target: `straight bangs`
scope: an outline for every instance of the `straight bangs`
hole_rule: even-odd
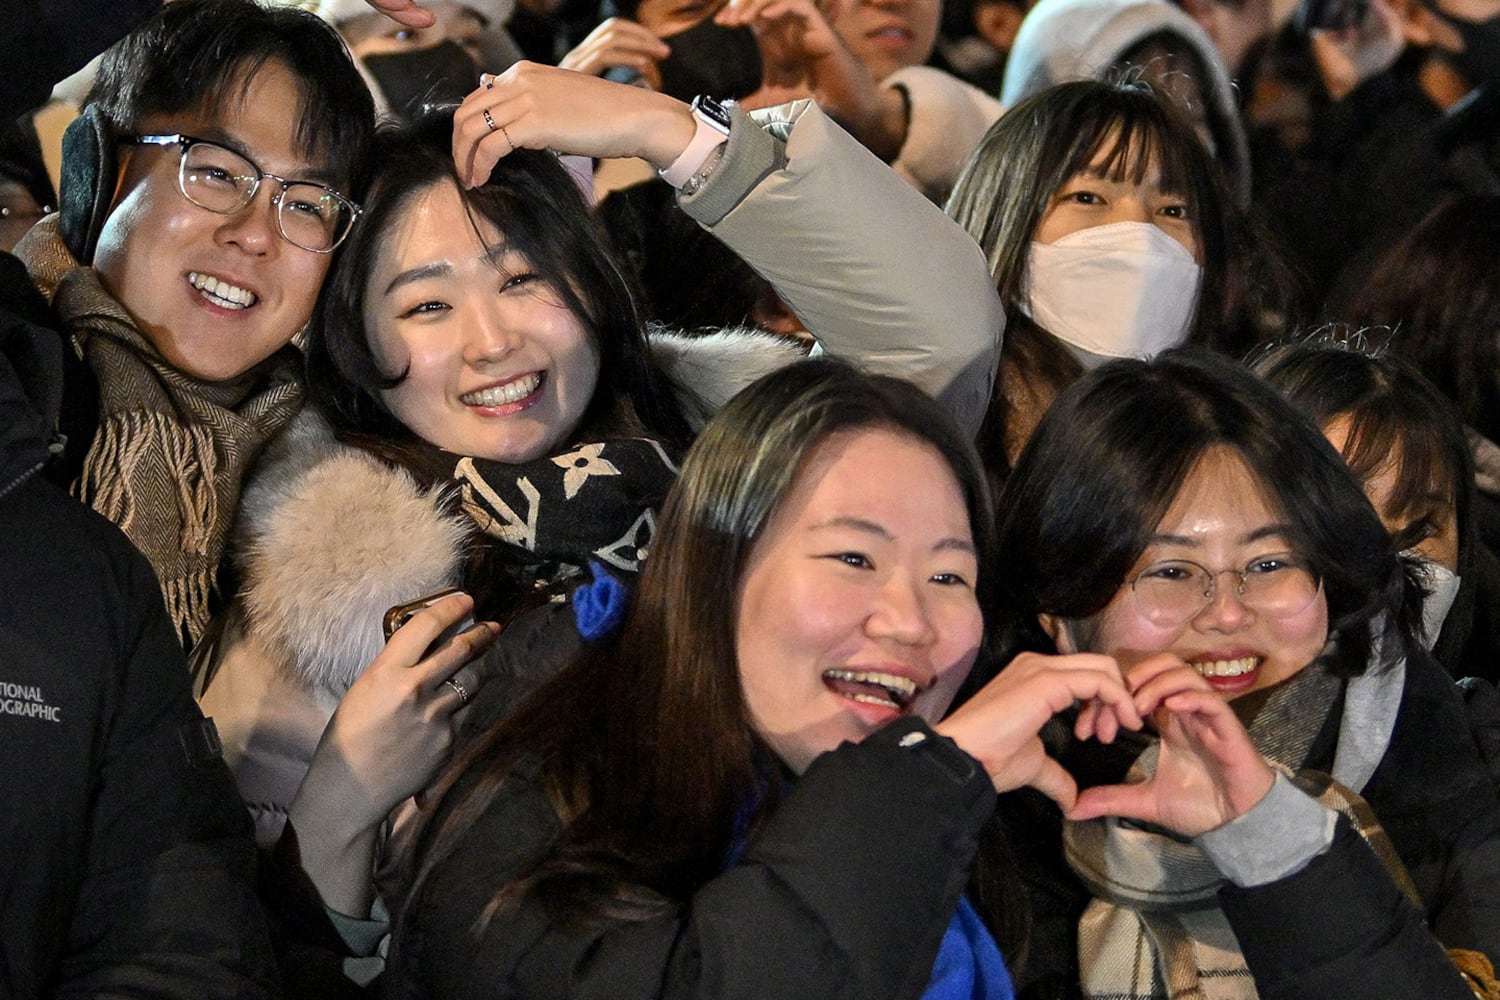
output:
[[[299,105],[292,134],[292,144],[297,155],[310,163],[327,162],[332,168],[333,177],[300,177],[295,179],[318,180],[346,187],[357,179],[355,163],[346,152],[354,141],[348,118],[315,72],[309,72],[299,65],[288,65],[299,92]],[[233,62],[216,61],[201,54],[196,59],[203,64],[199,74],[205,81],[201,89],[184,91],[203,95],[194,107],[207,117],[233,121],[244,107],[252,80],[273,61],[290,63],[296,51],[282,52],[262,51]],[[173,113],[186,108],[157,109]]]
[[[1253,362],[1252,367],[1325,431],[1341,422],[1347,424],[1342,459],[1362,487],[1393,466],[1396,480],[1383,515],[1400,522],[1414,523],[1436,515],[1436,508],[1452,505],[1462,524],[1468,510],[1468,483],[1473,476],[1466,435],[1451,404],[1412,364],[1370,343],[1370,330],[1351,331],[1335,325],[1315,332],[1304,340],[1268,345]],[[1404,549],[1419,539],[1396,539]]]
[[[1132,102],[1133,106],[1098,106],[1082,125],[1065,162],[1062,181],[1077,173],[1094,174],[1112,182],[1142,184],[1153,164],[1159,167],[1162,191],[1187,198],[1196,194],[1197,186],[1189,154],[1180,143],[1168,141],[1159,105]]]

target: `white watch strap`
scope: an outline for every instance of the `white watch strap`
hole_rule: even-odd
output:
[[[696,127],[695,134],[685,149],[671,165],[659,172],[659,176],[675,188],[680,189],[690,180],[717,147],[727,142],[728,136],[722,129],[705,118],[702,114],[694,112]]]

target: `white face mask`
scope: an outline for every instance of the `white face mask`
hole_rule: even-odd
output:
[[[1442,564],[1423,557],[1412,550],[1407,550],[1403,554],[1416,560],[1421,574],[1421,582],[1425,593],[1422,610],[1422,640],[1424,647],[1430,650],[1437,640],[1447,615],[1455,600],[1461,581],[1459,576]]]
[[[1023,311],[1045,330],[1078,350],[1086,367],[1117,357],[1147,358],[1185,341],[1193,318],[1202,271],[1186,248],[1155,225],[1137,222],[1121,222],[1076,231],[1050,244],[1032,242],[1024,282]]]

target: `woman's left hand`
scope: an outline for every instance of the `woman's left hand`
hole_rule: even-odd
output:
[[[588,74],[521,61],[497,76],[485,76],[483,85],[467,96],[454,115],[453,156],[460,179],[468,188],[483,184],[498,160],[520,148],[546,149],[598,158],[641,157],[661,170],[671,165],[686,148],[696,132],[696,123],[687,104],[643,87],[614,83]]]
[[[740,103],[748,107],[764,107],[803,97],[815,96],[819,63],[832,57],[850,57],[820,8],[810,0],[730,0],[714,16],[715,22],[726,28],[750,27],[755,32],[763,63],[763,87]]]
[[[1111,815],[1151,822],[1187,837],[1195,837],[1240,817],[1262,799],[1274,782],[1274,772],[1251,743],[1251,738],[1227,702],[1198,672],[1175,657],[1154,657],[1126,674],[1139,713],[1150,717],[1161,737],[1156,773],[1144,782],[1094,787],[1081,792],[1068,818],[1081,820]]]

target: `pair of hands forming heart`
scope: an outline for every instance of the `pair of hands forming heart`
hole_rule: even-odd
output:
[[[1191,667],[1167,652],[1152,656],[1123,673],[1115,659],[1099,654],[1047,655],[1028,653],[1018,656],[983,689],[934,728],[982,762],[998,793],[1029,785],[1056,800],[1070,820],[1112,815],[1153,823],[1192,838],[1238,818],[1262,799],[1274,783],[1274,772],[1256,750],[1245,729],[1225,700]],[[1112,742],[1122,728],[1138,730],[1149,720],[1161,738],[1156,774],[1145,782],[1093,787],[1079,793],[1075,779],[1046,753],[1038,733],[1053,716],[1076,703],[1083,704],[1073,729],[1076,738]]]

